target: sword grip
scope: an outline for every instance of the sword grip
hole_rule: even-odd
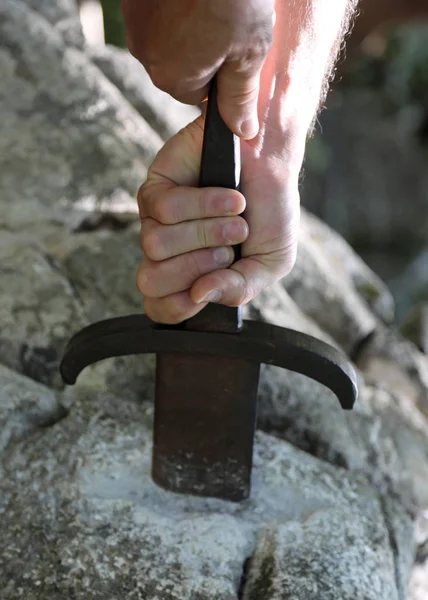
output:
[[[221,187],[239,190],[241,165],[240,156],[240,141],[227,126],[219,113],[217,101],[217,87],[216,78],[214,78],[210,87],[205,121],[199,183],[199,187]],[[218,304],[208,304],[202,311],[182,324],[185,329],[226,333],[235,333],[242,328],[242,307],[229,307]],[[235,257],[234,261],[239,260],[241,256],[240,245],[234,246]]]
[[[227,126],[219,113],[217,99],[217,82],[215,77],[210,86],[205,122],[199,181],[199,187],[221,187],[239,190],[241,165],[240,154],[240,140]],[[235,261],[240,259],[240,245],[234,245]]]

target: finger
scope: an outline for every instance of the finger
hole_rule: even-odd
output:
[[[137,286],[142,295],[147,298],[159,298],[189,289],[198,278],[214,270],[221,268],[226,268],[234,261],[234,250],[229,247],[219,247],[221,248],[199,250],[159,262],[152,262],[145,256],[140,265],[137,275]]]
[[[224,121],[234,133],[243,139],[253,139],[259,131],[258,104],[261,71],[271,43],[271,38],[267,39],[267,43],[256,45],[256,49],[253,54],[239,60],[225,62],[217,74],[218,90],[218,101],[219,111]]]
[[[141,226],[140,241],[142,250],[151,261],[161,261],[202,248],[228,246],[244,242],[248,235],[248,225],[242,217],[235,217],[204,219],[185,222],[174,225],[162,225],[150,218],[143,219]]]
[[[184,186],[177,186],[170,182],[160,182],[153,185],[142,185],[137,195],[140,218],[143,219],[149,217],[165,225],[177,224],[181,222],[208,218],[238,215],[245,210],[245,199],[238,191],[221,188],[196,188]]]
[[[189,290],[184,291],[161,298],[153,299],[148,298],[144,300],[144,310],[146,315],[156,323],[171,324],[177,324],[199,313],[207,304],[197,304],[191,299]]]
[[[164,63],[157,65],[146,65],[146,70],[149,75],[152,82],[158,89],[168,94],[181,103],[195,106],[200,104],[208,94],[209,90],[209,83],[216,71],[212,68],[205,72],[203,76],[199,76],[194,73],[191,74],[183,72],[183,65],[178,65],[174,63]]]
[[[196,303],[203,303],[210,302],[223,304],[229,306],[238,306],[245,305],[266,288],[289,273],[293,267],[296,256],[297,242],[294,242],[285,252],[278,256],[244,258],[234,264],[228,270],[222,269],[203,276],[195,282],[191,289],[191,298]]]

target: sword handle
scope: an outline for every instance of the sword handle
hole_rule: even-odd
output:
[[[241,164],[240,159],[240,140],[225,124],[218,110],[217,97],[217,87],[216,78],[214,78],[210,87],[205,121],[199,183],[199,187],[222,187],[230,189],[239,189]],[[218,304],[208,304],[202,311],[182,324],[186,329],[202,331],[212,331],[222,333],[231,333],[239,331],[242,326],[242,307],[229,307]],[[240,244],[234,247],[236,262],[241,257]]]
[[[240,154],[240,140],[227,126],[219,113],[217,101],[217,82],[215,77],[210,86],[205,122],[199,181],[199,187],[221,187],[239,190],[241,165]],[[235,261],[240,259],[240,245],[234,245]]]

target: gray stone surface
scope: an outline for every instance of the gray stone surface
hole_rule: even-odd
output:
[[[101,229],[92,233],[70,234],[65,227],[58,226],[39,238],[38,242],[22,244],[22,236],[15,235],[10,243],[0,247],[0,326],[0,362],[39,381],[55,386],[61,386],[58,367],[66,342],[72,334],[91,322],[105,318],[143,311],[143,300],[135,285],[136,270],[142,255],[138,242],[138,228],[134,227],[116,233]]]
[[[424,355],[414,344],[405,339],[394,330],[383,327],[379,327],[360,349],[357,361],[358,366],[364,374],[367,381],[388,390],[399,397],[409,397],[428,416],[428,356]]]
[[[356,253],[341,235],[312,214],[302,208],[301,213],[301,228],[308,238],[312,247],[323,255],[330,266],[342,282],[346,282],[346,286],[353,286],[370,307],[373,312],[385,323],[389,323],[394,319],[395,301],[388,287],[367,265]]]
[[[323,329],[331,335],[348,353],[352,353],[361,341],[374,331],[377,325],[377,321],[368,304],[358,292],[350,277],[344,277],[343,273],[346,268],[344,259],[345,253],[336,253],[333,262],[332,251],[325,252],[323,245],[317,242],[317,237],[309,227],[305,226],[305,219],[300,229],[298,250],[296,263],[291,273],[282,280],[284,287],[299,307]]]
[[[399,496],[407,506],[428,506],[428,428],[425,416],[415,406],[410,397],[396,396],[384,390],[368,386],[360,379],[360,395],[358,404],[352,412],[342,411],[336,398],[332,393],[301,375],[283,371],[275,367],[266,366],[262,369],[259,393],[258,427],[287,441],[307,452],[331,463],[350,470],[364,473],[379,490]]]
[[[29,433],[37,428],[51,426],[66,416],[66,409],[59,402],[55,394],[49,389],[4,367],[0,366],[0,454],[13,441],[25,438]]]
[[[2,80],[0,99],[2,130],[0,141],[0,204],[1,208],[0,229],[19,230],[36,222],[59,218],[57,214],[78,201],[81,209],[89,210],[97,203],[111,204],[119,200],[134,205],[136,189],[144,179],[147,168],[161,145],[161,139],[126,101],[114,85],[104,77],[84,53],[67,45],[54,27],[37,12],[30,10],[22,0],[3,0],[0,6],[0,69]]]
[[[25,0],[25,4],[34,11],[42,16],[53,25],[56,30],[68,45],[75,46],[82,49],[85,45],[85,41],[80,22],[77,4],[76,0]]]
[[[201,113],[198,108],[180,103],[154,86],[144,67],[127,51],[106,44],[106,46],[88,48],[88,54],[93,61],[114,84],[120,89],[124,96],[154,129],[165,139],[169,138],[197,117]]]
[[[274,531],[281,540],[281,580],[275,583],[275,592],[258,596],[257,600],[284,598],[291,592],[298,598],[303,584],[294,575],[305,570],[307,582],[313,582],[322,568],[325,585],[336,585],[336,598],[399,598],[395,584],[396,561],[381,503],[375,491],[364,479],[336,469],[269,436],[260,433],[257,437],[252,499],[241,504],[174,496],[159,489],[150,480],[152,408],[146,403],[135,404],[123,396],[112,396],[104,393],[87,395],[81,385],[77,392],[72,392],[72,407],[66,419],[13,445],[2,456],[0,567],[7,583],[4,592],[9,600],[81,596],[93,600],[109,598],[164,600],[237,600],[245,560],[254,554],[248,581],[259,579],[257,565],[264,560],[266,531]],[[412,525],[407,521],[406,532],[397,543],[412,546]],[[255,598],[250,582],[248,597]],[[309,598],[320,598],[315,589]],[[309,558],[303,553],[311,547]]]
[[[413,308],[400,325],[400,331],[404,337],[414,343],[423,353],[428,355],[428,302],[421,302],[416,305]]]

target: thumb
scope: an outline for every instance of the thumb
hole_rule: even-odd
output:
[[[253,139],[259,131],[259,123],[257,110],[260,84],[260,77],[262,66],[262,61],[257,65],[252,64],[244,68],[239,61],[224,62],[217,74],[217,95],[219,111],[224,121],[231,130],[242,139]]]

